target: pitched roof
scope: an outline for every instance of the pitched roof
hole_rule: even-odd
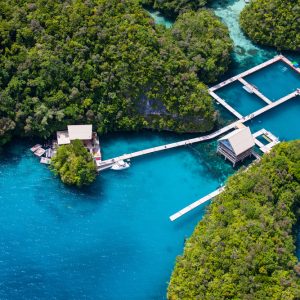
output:
[[[68,131],[70,140],[76,140],[74,139],[84,140],[88,140],[92,139],[92,125],[68,125]]]
[[[238,155],[251,148],[255,145],[255,142],[250,130],[248,126],[243,128],[237,129],[221,138],[220,141],[228,140],[235,154]]]

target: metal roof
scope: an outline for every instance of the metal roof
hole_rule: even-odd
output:
[[[228,140],[235,154],[238,155],[253,147],[255,145],[255,141],[252,135],[249,127],[246,127],[235,130],[227,135],[218,140]]]
[[[88,140],[92,139],[92,125],[68,125],[69,140],[73,140],[77,139],[82,140]]]

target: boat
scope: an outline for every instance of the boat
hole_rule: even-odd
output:
[[[128,162],[123,161],[125,160],[121,160],[119,161],[118,161],[114,164],[112,165],[111,169],[114,170],[121,170],[126,169],[130,167],[130,163]]]
[[[243,88],[245,90],[249,93],[252,94],[253,92],[253,90],[247,86],[244,85]]]

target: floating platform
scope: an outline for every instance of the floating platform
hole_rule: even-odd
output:
[[[34,153],[36,156],[40,157],[45,154],[46,150],[41,147],[37,149]]]
[[[263,153],[267,153],[276,145],[280,142],[278,138],[270,132],[265,129],[261,129],[253,134],[254,140],[255,138],[255,143]],[[268,142],[266,145],[261,142],[257,139],[259,136],[263,136],[266,141]]]
[[[49,165],[51,163],[51,159],[46,157],[41,157],[40,162],[40,163]]]
[[[36,144],[36,145],[29,149],[33,152],[34,152],[38,150],[38,149],[42,147],[40,144]]]

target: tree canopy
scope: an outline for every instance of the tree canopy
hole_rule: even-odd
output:
[[[178,15],[187,11],[192,10],[196,11],[197,10],[205,5],[207,1],[205,0],[141,0],[143,5],[156,9],[162,12],[167,16],[174,18],[174,16]]]
[[[207,213],[197,226],[191,237],[186,242],[184,253],[177,261],[168,289],[168,299],[253,299],[257,300],[278,299],[300,299],[300,266],[295,255],[295,239],[293,235],[293,228],[300,213],[300,141],[281,143],[269,154],[264,156],[261,162],[254,165],[247,170],[239,172],[228,180],[225,191],[212,201]]]
[[[196,12],[191,11],[184,13],[177,18],[172,29],[172,35],[195,69],[200,79],[205,82],[212,82],[216,81],[218,77],[227,71],[230,60],[230,54],[233,48],[233,43],[229,36],[228,28],[218,19],[212,11],[204,9],[202,9]]]
[[[215,118],[211,99],[205,85],[199,81],[191,63],[178,45],[165,34],[165,30],[156,25],[136,0],[89,0],[48,1],[44,0],[30,1],[2,0],[0,6],[0,138],[2,144],[13,134],[47,136],[71,123],[93,123],[99,133],[117,130],[135,130],[141,128],[166,129],[182,132],[187,131],[207,131],[213,127]]]
[[[245,33],[255,42],[264,45],[273,46],[280,50],[291,50],[300,51],[300,0],[253,0],[245,7],[240,16],[240,24]]]
[[[56,154],[51,160],[51,168],[55,174],[60,176],[61,180],[66,184],[70,185],[74,185],[80,187],[91,184],[96,178],[97,171],[96,170],[96,166],[94,160],[92,156],[85,148],[81,140],[74,140],[69,144],[65,145],[61,145],[58,149]]]

